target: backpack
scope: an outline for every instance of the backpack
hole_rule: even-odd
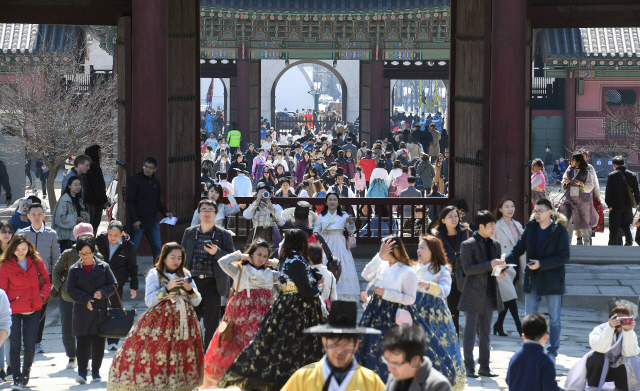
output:
[[[454,274],[456,285],[458,291],[462,292],[466,276],[463,269],[461,262],[461,253],[457,252],[454,258],[452,263],[452,267]],[[467,240],[470,238],[469,231],[467,228]]]
[[[339,161],[341,162],[337,162],[337,167],[343,169],[343,173],[351,178],[351,176],[347,174],[349,174],[349,170],[348,163],[345,161]]]

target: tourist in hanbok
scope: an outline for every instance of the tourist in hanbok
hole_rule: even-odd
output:
[[[546,193],[546,179],[544,173],[544,164],[541,159],[538,158],[533,160],[531,164],[531,201],[534,206],[536,201],[542,198],[547,198]]]
[[[425,320],[421,317],[413,306],[416,300],[418,284],[418,278],[412,267],[401,238],[397,236],[383,238],[379,253],[367,264],[362,273],[362,277],[369,282],[373,289],[374,295],[368,303],[360,321],[360,327],[371,327],[381,331],[382,335],[396,325],[396,316],[399,310],[407,311],[411,317],[413,324],[418,324],[423,327],[427,336],[427,355],[434,364],[434,368],[442,373],[453,384],[456,377],[455,365],[453,360]],[[356,358],[360,364],[376,372],[385,383],[389,372],[383,359],[382,340],[381,335],[361,335]]]
[[[194,307],[200,303],[202,298],[191,278],[189,271],[185,267],[187,254],[177,242],[169,242],[162,247],[161,253],[154,268],[150,270],[146,278],[145,302],[149,309],[142,314],[115,355],[109,372],[108,391],[134,391],[143,390],[190,391],[202,385],[203,379],[203,353],[201,333]]]
[[[311,159],[311,154],[306,150],[302,155],[302,157],[298,163],[295,171],[296,179],[298,185],[302,183],[305,175],[309,168],[313,166],[313,162]]]
[[[337,285],[338,300],[359,302],[360,292],[359,279],[351,251],[346,246],[345,229],[351,234],[355,233],[356,227],[353,218],[348,213],[344,212],[339,204],[340,198],[338,194],[334,193],[329,193],[326,198],[325,205],[314,225],[314,233],[319,234],[324,238],[329,248],[334,256],[341,260],[342,266],[342,272]]]
[[[370,179],[370,184],[366,196],[368,198],[381,197],[388,198],[388,186],[387,184],[388,174],[386,170],[384,161],[380,160],[377,164],[377,167],[372,171]]]
[[[634,330],[636,323],[634,319],[630,319],[630,323],[622,324],[622,318],[630,316],[629,309],[623,306],[619,306],[611,309],[609,321],[594,328],[589,337],[589,343],[592,350],[570,369],[566,379],[565,388],[570,391],[611,389],[629,391],[640,391],[640,360],[638,356],[640,352],[637,336]]]
[[[591,245],[592,228],[598,224],[598,214],[593,205],[593,201],[591,193],[594,187],[594,179],[590,173],[588,168],[588,164],[581,153],[576,153],[571,157],[570,164],[570,168],[567,169],[564,180],[565,200],[562,205],[558,208],[558,212],[564,215],[573,225],[573,229],[580,230],[584,245]]]
[[[259,238],[263,239],[272,244],[273,249],[277,248],[281,238],[277,227],[281,227],[286,223],[281,215],[283,210],[280,205],[272,203],[271,196],[273,193],[272,188],[266,182],[259,182],[256,187],[256,199],[243,213],[244,219],[252,221],[252,228],[248,235],[246,245],[250,246],[253,241]]]
[[[514,267],[506,267],[505,277],[498,281],[499,292],[504,305],[503,311],[499,312],[498,318],[493,327],[494,335],[507,336],[503,328],[504,320],[508,311],[510,312],[515,324],[517,332],[517,339],[520,339],[523,332],[517,306],[517,301],[519,297],[524,301],[524,294],[521,283],[523,278],[526,265],[526,256],[522,255],[518,259],[517,271]],[[497,220],[495,228],[495,232],[491,239],[501,244],[503,254],[509,254],[519,239],[523,232],[523,228],[521,224],[513,219],[515,212],[515,204],[514,200],[508,197],[504,197],[498,202],[498,206],[494,214]]]
[[[239,251],[226,255],[218,260],[220,266],[236,283],[234,288],[235,294],[229,301],[222,322],[233,329],[232,340],[227,342],[220,340],[220,328],[215,333],[204,358],[205,366],[205,375],[203,388],[214,388],[244,348],[251,342],[273,301],[271,289],[277,280],[277,272],[271,266],[277,266],[278,260],[269,260],[271,253],[269,243],[261,239],[255,240],[244,254]]]
[[[302,330],[325,323],[320,298],[324,285],[324,281],[319,273],[312,271],[306,257],[308,250],[308,235],[299,229],[292,229],[287,231],[279,256],[278,286],[279,294],[271,308],[267,313],[251,343],[243,350],[218,384],[219,389],[234,385],[244,390],[279,391],[298,368],[319,361],[324,355],[321,336],[317,334],[304,334]]]
[[[454,324],[446,301],[451,289],[451,268],[447,260],[441,240],[433,235],[425,235],[420,238],[418,250],[418,263],[414,266],[418,277],[418,289],[416,301],[414,307],[419,315],[427,322],[453,361],[455,372],[455,383],[454,390],[463,390],[466,380],[466,373]]]
[[[207,199],[214,201],[217,205],[217,211],[215,224],[220,227],[224,227],[224,224],[226,217],[234,215],[240,212],[240,208],[233,195],[227,188],[222,188],[219,184],[214,184],[207,190]],[[201,222],[197,207],[192,218],[191,227],[198,226]],[[228,200],[231,206],[222,202],[223,191],[226,192]]]
[[[357,327],[357,303],[349,301],[334,301],[328,319],[328,325],[315,326],[304,332],[320,334],[322,338],[322,343],[326,353],[320,361],[306,366],[297,370],[284,386],[283,391],[323,390],[330,391],[384,391],[384,384],[376,373],[358,364],[353,356],[359,345],[359,334],[372,334],[379,335],[381,331],[371,328]]]
[[[251,174],[253,180],[253,184],[254,188],[262,177],[264,171],[266,160],[265,156],[265,152],[262,148],[258,150],[258,155],[253,158]]]

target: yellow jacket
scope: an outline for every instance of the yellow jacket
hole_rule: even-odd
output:
[[[330,369],[325,355],[320,362],[310,364],[296,371],[282,389],[282,391],[321,391],[325,383],[325,377],[329,375]],[[368,369],[356,364],[356,369],[348,374],[344,380],[339,386],[333,378],[328,391],[384,391],[385,385],[376,373]]]

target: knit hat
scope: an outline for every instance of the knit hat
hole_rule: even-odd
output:
[[[80,223],[75,226],[73,231],[75,239],[77,240],[80,236],[86,235],[90,235],[92,237],[94,236],[93,231],[93,227],[91,224],[87,223]]]

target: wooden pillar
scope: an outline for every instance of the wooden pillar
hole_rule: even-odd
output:
[[[382,139],[385,133],[384,130],[388,128],[388,117],[386,120],[386,127],[384,121],[384,88],[385,84],[384,79],[384,62],[381,60],[371,61],[370,70],[371,74],[370,83],[370,116],[371,142],[374,142],[379,139]]]
[[[516,202],[516,209],[521,211],[518,217],[522,221],[524,216],[525,192],[528,188],[523,175],[523,167],[525,152],[525,113],[526,53],[527,5],[526,0],[493,0],[492,7],[491,84],[490,115],[490,128],[483,131],[490,132],[488,149],[485,144],[483,160],[490,164],[489,187],[490,185],[489,199],[482,202],[483,208],[494,209],[499,199],[507,195],[513,197]]]
[[[371,135],[371,115],[370,106],[371,102],[370,98],[371,94],[371,62],[360,60],[360,104],[359,117],[360,141],[366,141],[370,150],[373,146],[372,144],[374,140]]]
[[[260,60],[250,60],[249,69],[250,74],[249,81],[249,137],[245,138],[243,134],[243,141],[248,145],[248,142],[252,142],[257,145],[260,141],[260,129],[261,125],[260,121],[261,115],[261,65]]]
[[[556,151],[556,154],[563,157],[567,155],[567,150],[573,150],[573,149],[577,135],[576,134],[576,87],[577,79],[572,77],[572,71],[568,71],[565,81],[565,98],[564,121],[564,147],[562,151]]]
[[[250,70],[250,61],[245,55],[245,59],[237,59],[237,78],[236,82],[237,102],[236,110],[238,129],[242,134],[243,140],[250,140],[250,79],[251,75]]]
[[[118,34],[116,50],[117,56],[117,69],[113,71],[117,75],[118,89],[118,160],[125,163],[128,168],[131,164],[133,153],[131,146],[132,138],[132,82],[131,65],[132,59],[131,20],[130,16],[118,17]],[[118,185],[118,197],[120,204],[116,218],[122,222],[126,222],[126,209],[124,202],[126,193],[127,171],[122,165],[117,165]]]

